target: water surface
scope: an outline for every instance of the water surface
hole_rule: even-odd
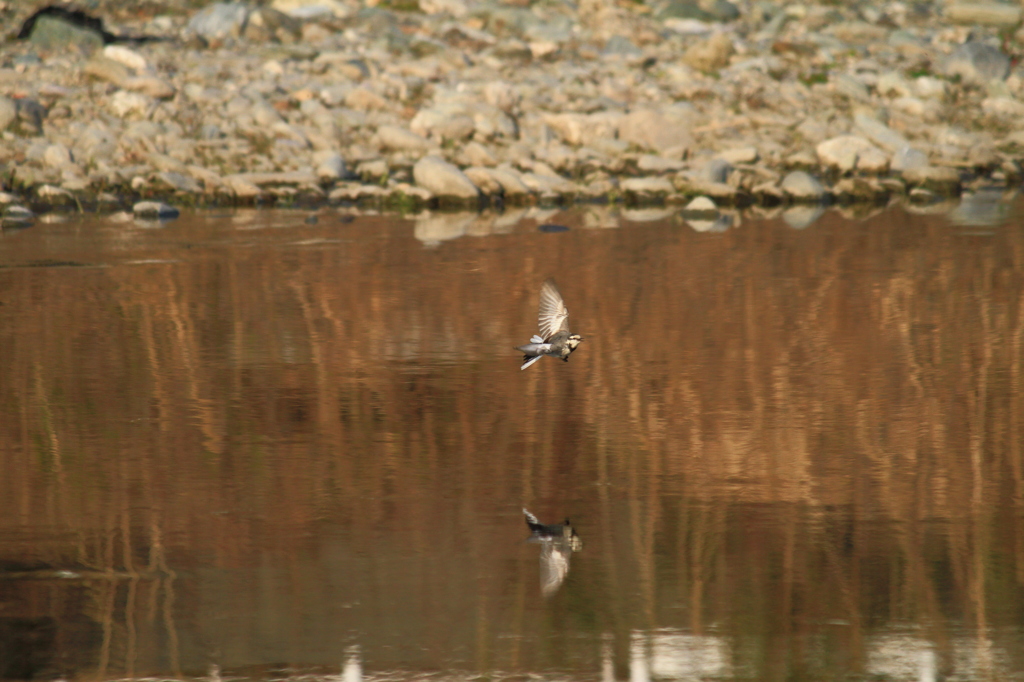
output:
[[[1024,390],[1024,235],[1019,221],[976,227],[895,210],[858,222],[831,212],[803,231],[781,219],[745,220],[722,232],[699,232],[677,219],[639,223],[582,213],[412,220],[293,211],[193,213],[162,226],[93,218],[39,224],[0,235],[0,677],[81,680],[133,677],[366,678],[749,679],[1024,679]],[[513,347],[535,334],[538,286],[554,275],[584,343],[567,364],[546,358],[522,373]],[[583,541],[558,589],[542,593],[540,544],[528,542],[523,506],[550,524],[569,517]]]

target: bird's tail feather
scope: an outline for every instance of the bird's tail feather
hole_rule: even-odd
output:
[[[529,356],[531,355],[524,355],[524,360],[520,370],[524,370],[543,357],[543,355]]]

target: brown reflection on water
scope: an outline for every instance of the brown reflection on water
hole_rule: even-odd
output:
[[[1024,233],[1012,225],[974,236],[936,219],[892,212],[859,224],[831,215],[803,232],[776,222],[750,223],[721,234],[700,234],[673,222],[585,231],[580,215],[557,216],[571,231],[545,235],[529,224],[491,235],[480,218],[459,223],[451,240],[423,245],[438,227],[364,217],[348,225],[327,214],[311,226],[296,212],[191,215],[158,230],[94,220],[38,226],[0,238],[0,570],[0,676],[90,679],[206,673],[210,666],[258,677],[284,665],[333,672],[355,655],[366,672],[459,670],[684,677],[823,678],[869,674],[909,680],[949,674],[999,679],[1024,667],[1024,477],[1021,454]],[[523,373],[513,347],[535,334],[537,289],[554,274],[584,343],[568,364],[545,359]],[[559,592],[546,601],[539,592],[537,547],[526,542],[522,506],[551,521],[570,515],[585,544]]]

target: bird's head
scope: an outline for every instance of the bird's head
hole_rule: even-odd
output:
[[[571,350],[575,350],[578,345],[585,339],[578,334],[571,334],[568,338],[566,343]]]

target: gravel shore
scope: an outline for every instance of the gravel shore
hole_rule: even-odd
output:
[[[0,16],[10,31],[0,49],[0,210],[11,225],[40,210],[121,209],[149,199],[145,212],[161,215],[161,205],[349,205],[398,210],[607,203],[678,206],[713,216],[718,207],[844,204],[942,206],[962,194],[1000,197],[1020,185],[1024,155],[1024,71],[1018,65],[1020,4],[903,2],[834,4],[672,0],[648,4],[602,0],[515,2],[483,0],[404,0],[372,6],[345,0],[275,0],[267,4],[152,2],[125,11],[112,2],[90,2],[81,8],[104,26],[79,26],[60,14],[38,15],[30,32],[21,28],[38,7],[0,1]]]

